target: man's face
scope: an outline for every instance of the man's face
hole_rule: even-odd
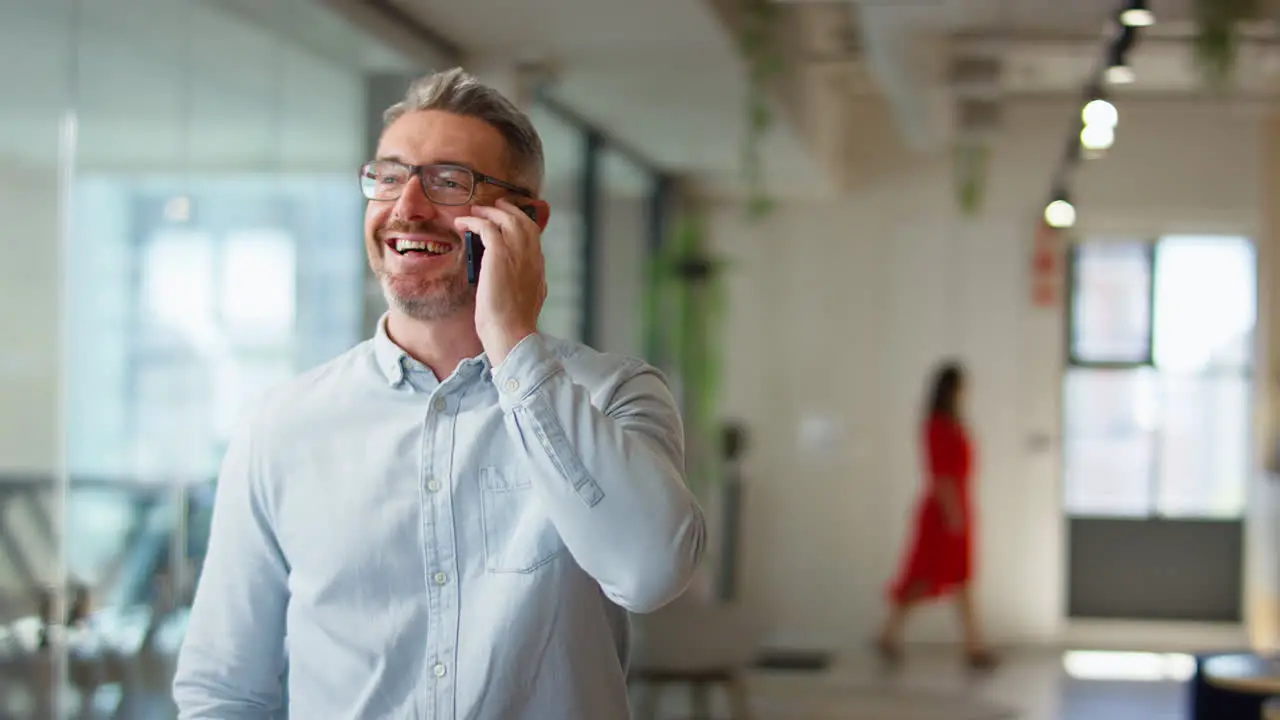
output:
[[[415,319],[433,321],[474,307],[475,290],[467,281],[464,245],[453,221],[470,213],[471,205],[441,206],[428,201],[418,177],[412,177],[397,200],[367,202],[365,220],[365,240],[370,266],[379,280],[389,305]],[[384,130],[378,146],[377,159],[389,159],[410,165],[445,163],[467,166],[479,172],[505,179],[509,174],[505,141],[497,130],[481,120],[439,111],[414,111],[399,117]],[[491,204],[503,191],[483,183],[477,185],[471,204]],[[399,252],[395,246],[401,240],[428,242],[431,252]]]

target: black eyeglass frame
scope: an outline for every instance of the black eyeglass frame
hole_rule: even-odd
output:
[[[362,193],[370,201],[393,201],[399,199],[410,182],[408,178],[394,197],[370,197],[363,182],[371,165],[390,164],[407,169],[410,178],[416,175],[425,196],[435,204],[449,206],[459,206],[469,204],[474,198],[477,185],[484,182],[531,199],[535,197],[531,191],[477,171],[467,166],[448,163],[441,163],[421,165],[412,165],[393,160],[383,160],[368,161],[360,166],[359,175]],[[431,197],[431,193],[426,184],[425,176],[426,170],[441,169],[457,170],[470,174],[472,181],[469,194],[466,200],[459,202],[440,202]]]

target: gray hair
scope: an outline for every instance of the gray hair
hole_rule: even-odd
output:
[[[408,88],[403,99],[386,110],[383,117],[386,126],[410,111],[437,110],[484,121],[496,129],[506,141],[510,166],[514,176],[512,182],[525,185],[536,194],[540,192],[544,171],[544,153],[541,140],[529,117],[507,98],[495,89],[482,83],[473,75],[457,67],[417,79]]]

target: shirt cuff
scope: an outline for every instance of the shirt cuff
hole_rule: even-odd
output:
[[[548,348],[546,343],[538,333],[533,333],[521,340],[509,353],[502,363],[492,370],[493,383],[499,392],[500,403],[504,409],[509,410],[519,405],[550,377],[563,369],[560,359]]]

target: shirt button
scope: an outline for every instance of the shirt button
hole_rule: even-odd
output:
[[[434,577],[435,582],[439,585],[444,585],[447,583],[448,579],[447,575],[442,572],[437,572]]]
[[[434,408],[438,411],[444,411],[447,406],[447,402],[445,398],[437,398],[434,403]]]
[[[427,483],[427,487],[429,491],[434,492],[438,492],[440,489],[440,484],[437,480],[433,479]]]
[[[509,392],[513,393],[517,391],[520,387],[520,383],[516,378],[511,378],[505,381],[505,389]]]
[[[434,672],[437,677],[444,677],[446,673],[446,668],[444,664],[436,664],[434,667]]]

